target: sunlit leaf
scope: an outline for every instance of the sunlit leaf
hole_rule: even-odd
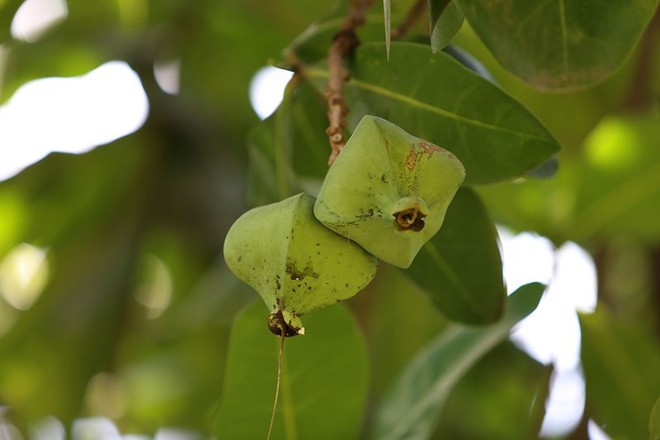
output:
[[[512,326],[528,315],[537,307],[545,286],[535,283],[523,286],[510,296],[504,318],[496,324],[481,328],[457,326],[448,329],[419,353],[403,372],[388,393],[376,414],[375,425],[372,438],[382,440],[407,439],[405,440],[427,439],[436,424],[439,411],[454,385],[474,364],[495,346],[506,339]]]
[[[444,53],[432,54],[425,45],[393,42],[390,62],[383,60],[384,46],[376,43],[362,45],[348,67],[351,75],[346,85],[347,102],[350,108],[349,122],[353,129],[363,114],[372,114],[389,120],[414,135],[428,140],[451,151],[464,163],[467,172],[466,183],[487,183],[515,178],[536,167],[557,151],[560,147],[550,133],[520,104],[494,85],[473,73]],[[304,76],[311,79],[320,90],[324,90],[329,70],[322,64],[305,69]]]
[[[655,338],[632,325],[625,325],[619,322],[601,306],[594,314],[580,316],[582,335],[582,359],[586,382],[587,407],[591,410],[593,419],[613,438],[647,438],[649,418],[654,403],[660,394],[660,354],[658,350],[658,343]]]
[[[469,23],[501,64],[510,71],[533,86],[543,89],[564,90],[587,86],[602,81],[621,65],[633,49],[652,17],[658,5],[658,0],[612,0],[605,2],[599,0],[534,2],[523,0],[484,1],[479,0],[457,0]]]
[[[449,208],[444,222],[440,230],[430,241],[426,243],[409,268],[403,272],[410,277],[428,293],[436,306],[444,315],[451,319],[469,323],[487,323],[497,320],[503,311],[506,296],[502,276],[502,263],[497,244],[497,233],[495,227],[479,197],[471,190],[463,188],[456,195]]]
[[[362,422],[368,382],[368,371],[365,345],[355,321],[342,303],[305,315],[306,335],[286,340],[280,399],[272,439],[344,439],[356,438]],[[215,433],[218,438],[232,439],[265,438],[268,428],[275,390],[279,339],[269,332],[266,323],[267,311],[259,300],[237,316],[231,335],[222,401],[215,421]]]
[[[552,235],[556,240],[607,240],[613,236],[635,237],[641,242],[660,243],[660,186],[660,150],[655,147],[660,136],[660,118],[656,115],[622,117],[606,117],[598,124],[582,145],[582,154],[576,157],[562,157],[557,174],[550,180],[529,179],[523,185],[502,185],[479,188],[493,216],[515,228],[530,228],[540,233]]]
[[[634,117],[606,118],[596,127],[584,143],[585,161],[581,165],[580,182],[577,189],[579,203],[576,207],[575,232],[578,236],[587,237],[593,234],[602,234],[606,232],[621,232],[638,234],[656,240],[660,239],[660,223],[655,220],[660,214],[660,179],[657,178],[660,172],[660,152],[657,147],[660,136],[660,118],[656,115]]]

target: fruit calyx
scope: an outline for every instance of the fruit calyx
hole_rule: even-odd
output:
[[[409,230],[417,232],[422,230],[425,225],[424,218],[427,215],[416,208],[408,208],[393,214],[395,218],[395,223],[399,230]]]
[[[296,336],[300,334],[304,334],[304,330],[301,328],[296,328],[292,326],[287,323],[284,317],[281,309],[276,310],[268,315],[267,320],[268,327],[271,332],[276,335],[281,336],[283,332],[285,337],[291,337]]]

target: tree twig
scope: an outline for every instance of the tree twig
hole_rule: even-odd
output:
[[[344,61],[355,47],[359,46],[359,40],[355,32],[356,28],[365,22],[365,13],[373,0],[351,0],[350,9],[344,21],[340,30],[334,37],[328,53],[328,61],[329,75],[326,95],[328,106],[327,116],[330,123],[326,131],[332,151],[328,161],[328,165],[332,164],[345,145],[344,129],[346,128],[346,117],[348,110],[344,96],[344,84],[348,79],[348,73],[344,66]]]
[[[405,34],[422,18],[424,14],[427,9],[427,0],[419,0],[409,9],[408,13],[402,22],[392,32],[392,38],[395,39],[400,38]]]

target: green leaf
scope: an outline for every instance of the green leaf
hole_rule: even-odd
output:
[[[591,409],[593,419],[600,425],[606,427],[607,434],[614,438],[648,438],[648,417],[657,398],[660,394],[660,355],[658,351],[658,342],[650,335],[645,333],[636,325],[626,325],[619,322],[601,306],[596,313],[589,315],[579,315],[582,333],[582,360],[585,374],[587,406]]]
[[[331,150],[325,132],[328,123],[325,111],[325,102],[308,83],[299,81],[294,77],[287,89],[282,102],[274,114],[254,127],[248,135],[247,146],[250,159],[250,178],[251,182],[249,200],[255,205],[261,205],[278,201],[304,190],[311,194],[315,194],[322,178],[326,175],[328,166],[327,161]]]
[[[449,2],[442,0],[445,5],[441,12],[440,18],[434,21],[431,17],[431,45],[433,53],[437,53],[445,47],[459,31],[463,24],[464,20],[464,16],[457,6],[455,2]],[[428,3],[438,3],[437,1],[433,2]]]
[[[305,315],[307,335],[286,339],[280,396],[272,439],[347,439],[356,438],[362,422],[368,383],[368,364],[365,344],[355,321],[344,305],[339,304]],[[279,339],[270,333],[266,325],[267,311],[259,300],[236,317],[230,339],[223,396],[215,423],[215,435],[222,439],[240,439],[265,438],[270,420],[276,382]],[[333,423],[326,423],[330,417]]]
[[[351,303],[359,316],[369,316],[364,329],[369,342],[369,350],[372,367],[371,384],[371,394],[374,399],[381,399],[387,388],[419,350],[451,324],[431,305],[429,296],[406,276],[403,271],[393,266],[381,265],[375,278],[367,289],[352,299]],[[391,331],[400,328],[406,331]]]
[[[313,63],[326,58],[329,46],[334,36],[341,28],[348,14],[350,3],[344,0],[338,0],[327,14],[311,24],[289,44],[284,53],[294,53],[296,59],[309,63]],[[389,19],[390,25],[385,24],[385,30],[390,29],[392,22],[396,23],[404,20],[416,0],[398,0],[393,3],[389,0],[383,0],[383,10],[378,9],[376,4],[367,9],[365,16],[366,21],[356,29],[361,42],[382,42],[384,23]],[[381,56],[387,56],[386,44],[384,44]],[[385,15],[389,13],[389,18]]]
[[[433,29],[442,15],[445,10],[448,6],[452,0],[427,0],[428,11],[429,21],[429,29]]]
[[[484,206],[479,197],[471,189],[461,188],[450,205],[444,222],[440,230],[430,241],[425,244],[409,269],[403,272],[427,292],[438,309],[449,319],[475,324],[481,324],[495,321],[500,318],[503,311],[506,294],[502,277],[502,264],[497,243],[497,231]]]
[[[660,398],[658,398],[655,403],[651,412],[649,422],[650,440],[660,440]]]
[[[658,0],[612,0],[605,2],[598,0],[568,1],[564,0],[552,1],[506,0],[499,1],[457,0],[468,21],[485,44],[503,66],[529,84],[541,89],[556,90],[567,90],[588,86],[601,81],[611,74],[626,60],[650,21],[658,5]]]
[[[496,86],[475,74],[444,53],[432,54],[427,46],[410,43],[392,43],[392,53],[389,63],[383,60],[383,44],[362,44],[349,66],[350,79],[346,84],[346,97],[350,108],[349,125],[354,128],[364,114],[372,114],[389,120],[415,136],[425,139],[453,152],[464,163],[467,173],[466,183],[488,183],[515,178],[538,166],[560,149],[559,145],[549,132],[520,104]],[[324,91],[329,72],[325,65],[319,64],[305,69],[303,75],[313,81],[319,90]]]
[[[469,53],[458,46],[453,44],[449,44],[443,48],[443,51],[449,55],[465,67],[487,80],[496,84],[497,84],[489,70],[476,58]]]
[[[291,149],[289,126],[287,122],[289,115],[285,109],[279,109],[274,115],[256,125],[248,135],[247,145],[250,161],[249,176],[250,180],[249,191],[249,200],[254,205],[261,205],[281,200],[298,192],[298,184],[292,168],[290,151]]]
[[[549,383],[552,372],[552,366],[545,367],[537,362],[521,351],[511,342],[506,342],[499,345],[481,359],[475,367],[469,370],[452,391],[443,407],[432,439],[478,439],[501,440],[538,438],[538,433],[545,414],[545,407]],[[479,416],[479,423],[475,423],[475,415]]]
[[[419,353],[393,385],[375,416],[375,427],[372,438],[380,440],[404,439],[409,440],[428,438],[435,426],[439,411],[453,387],[464,374],[480,359],[498,344],[506,339],[512,326],[530,314],[537,306],[544,289],[544,285],[533,283],[520,288],[510,296],[504,318],[495,325],[483,328],[456,326],[446,331]]]
[[[551,178],[555,176],[558,170],[559,166],[559,161],[557,156],[553,156],[535,169],[526,174],[530,177],[541,179],[546,179]]]

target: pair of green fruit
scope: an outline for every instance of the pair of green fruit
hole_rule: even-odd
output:
[[[300,316],[308,312],[351,297],[368,285],[375,275],[378,259],[402,268],[408,268],[420,249],[441,227],[448,206],[465,177],[464,166],[453,154],[437,146],[409,134],[394,124],[375,116],[365,116],[328,172],[317,199],[304,193],[244,213],[230,228],[224,243],[224,256],[229,268],[237,277],[257,290],[271,311],[267,321],[273,334],[289,336],[305,333]]]

